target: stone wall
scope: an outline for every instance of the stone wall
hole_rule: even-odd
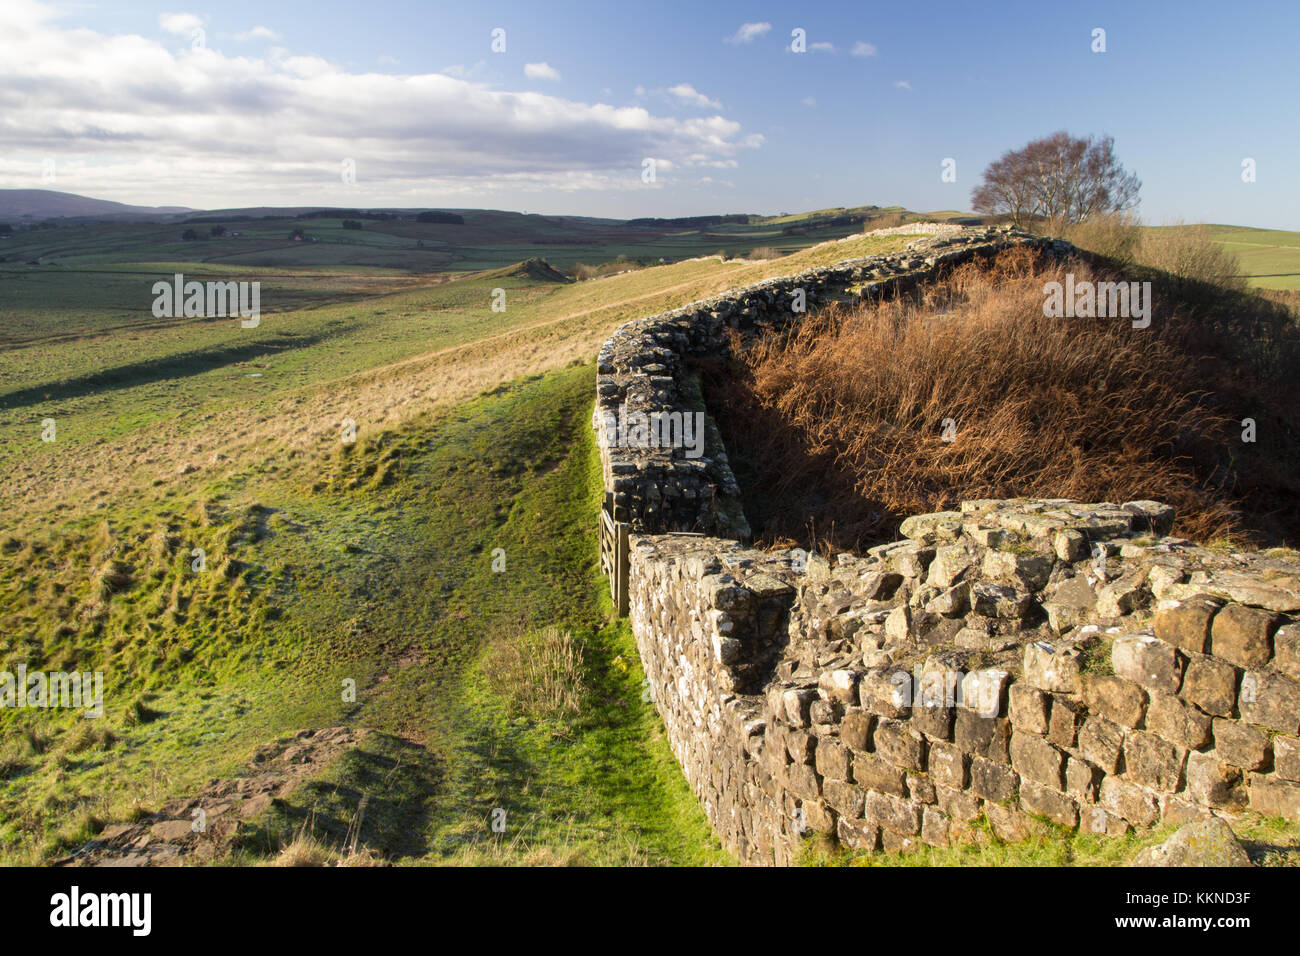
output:
[[[669,443],[659,447],[620,424],[635,420],[679,423],[704,410],[696,389],[684,372],[684,362],[693,357],[725,354],[732,330],[746,337],[778,329],[827,301],[863,296],[897,294],[960,264],[1016,244],[1055,249],[1059,244],[1008,228],[985,228],[916,241],[900,252],[855,260],[774,279],[622,325],[600,350],[597,363],[597,402],[592,421],[600,441],[606,490],[613,494],[613,517],[640,530],[681,530],[745,539],[750,534],[739,505],[739,490],[713,423],[706,419],[703,449]]]
[[[1244,553],[1208,549],[1171,536],[1173,509],[1155,502],[1081,504],[1064,500],[970,501],[957,512],[915,516],[902,524],[903,539],[856,556],[757,551],[727,537],[672,533],[674,523],[709,529],[743,527],[743,514],[716,506],[734,484],[719,443],[702,468],[612,445],[604,449],[606,485],[632,528],[628,578],[630,619],[651,691],[685,775],[725,845],[747,863],[789,864],[808,833],[825,833],[853,849],[896,849],[982,839],[982,820],[1002,839],[1021,838],[1046,821],[1106,834],[1247,811],[1300,820],[1300,559],[1291,551]],[[681,359],[688,350],[724,349],[723,327],[757,328],[780,307],[755,308],[752,289],[737,296],[624,326],[602,352],[599,411],[615,394],[668,405],[686,393]],[[981,231],[979,241],[957,243],[969,255],[990,237]],[[765,284],[787,294],[796,279]],[[657,362],[631,362],[653,346]],[[842,268],[875,273],[870,262]]]

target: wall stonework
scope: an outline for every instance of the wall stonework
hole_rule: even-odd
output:
[[[622,324],[600,350],[597,361],[597,401],[592,420],[600,440],[605,489],[613,494],[613,517],[640,530],[693,531],[746,540],[750,534],[739,505],[739,490],[715,428],[710,421],[702,455],[692,458],[687,447],[645,447],[618,439],[615,426],[632,415],[681,417],[704,409],[684,370],[688,358],[725,354],[732,330],[744,336],[762,334],[801,319],[800,304],[807,311],[834,299],[891,294],[905,291],[973,258],[990,256],[1014,244],[1050,249],[1068,248],[1063,244],[1006,228],[985,228],[919,240],[899,252],[845,262],[759,283],[675,310]]]
[[[1043,820],[1108,835],[1248,811],[1300,821],[1300,558],[1292,551],[1236,552],[1205,548],[1172,536],[1173,509],[1154,501],[1084,504],[1061,499],[967,501],[959,511],[915,516],[902,523],[903,539],[854,556],[757,551],[731,538],[674,532],[674,523],[735,529],[744,516],[715,519],[730,473],[718,444],[703,471],[616,447],[604,449],[606,490],[622,497],[623,520],[633,519],[628,571],[629,615],[650,689],[678,761],[720,838],[745,863],[788,865],[809,833],[824,833],[852,849],[899,850],[981,839],[980,818],[1003,840],[1024,837]],[[729,309],[718,300],[624,326],[603,351],[598,384],[660,404],[675,401],[684,350],[726,347],[722,329],[753,290],[741,290]],[[657,352],[654,370],[627,360],[653,343],[678,359]],[[981,230],[957,245],[971,255],[991,234]],[[994,241],[1023,241],[1004,231]]]

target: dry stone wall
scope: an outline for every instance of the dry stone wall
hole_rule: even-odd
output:
[[[624,323],[602,347],[597,360],[597,404],[592,418],[601,447],[605,489],[613,495],[613,517],[639,530],[692,531],[745,540],[750,535],[739,504],[739,490],[717,433],[683,367],[687,358],[724,354],[732,331],[746,337],[778,329],[821,304],[854,295],[885,295],[904,291],[962,263],[1020,243],[1053,249],[1063,245],[1008,228],[990,228],[919,240],[901,252],[850,261],[756,284],[664,313]],[[691,441],[659,441],[660,436],[682,436],[689,428]],[[704,442],[700,442],[695,415],[703,415]]]
[[[726,536],[672,533],[674,521],[712,530],[743,526],[743,517],[716,518],[729,473],[719,445],[709,445],[714,470],[684,471],[672,459],[612,446],[605,449],[606,486],[633,524],[628,569],[629,614],[650,689],[685,775],[725,845],[749,864],[788,864],[807,835],[821,832],[854,849],[897,850],[981,839],[986,825],[1001,838],[1015,840],[1048,822],[1108,835],[1248,811],[1300,821],[1300,556],[1289,550],[1249,553],[1205,548],[1170,535],[1173,509],[1157,502],[1081,503],[1058,499],[967,501],[956,511],[914,516],[902,524],[903,539],[855,556],[758,551]],[[678,400],[684,348],[724,348],[720,330],[736,312],[715,302],[623,327],[602,353],[601,385],[664,403]],[[654,341],[655,354],[655,370],[627,361]],[[650,387],[642,378],[673,378]],[[598,412],[613,393],[601,391]]]

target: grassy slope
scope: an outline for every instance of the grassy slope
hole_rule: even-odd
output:
[[[0,789],[0,839],[10,860],[56,856],[108,823],[193,791],[207,779],[236,769],[258,744],[298,729],[344,722],[385,732],[274,812],[250,848],[274,848],[307,820],[327,839],[338,839],[365,792],[403,806],[391,829],[366,831],[367,842],[408,861],[724,862],[640,695],[640,673],[625,625],[608,625],[609,605],[597,576],[593,533],[599,481],[589,426],[591,366],[576,366],[541,379],[510,385],[437,418],[425,418],[297,469],[209,486],[188,508],[151,501],[117,503],[103,527],[72,524],[24,541],[0,580],[7,598],[39,592],[66,598],[71,634],[8,648],[7,661],[106,670],[107,726],[118,740],[85,744],[74,716],[5,711],[4,740],[38,739]],[[505,620],[571,627],[588,645],[589,707],[568,741],[508,720],[477,672],[482,641]],[[79,570],[111,547],[131,580],[100,602]],[[187,546],[197,539],[210,546],[208,572],[190,572]],[[485,822],[496,805],[511,811],[505,837],[491,835]],[[152,542],[155,528],[167,528],[178,540],[169,553]],[[507,572],[491,572],[491,551],[505,548]],[[357,704],[342,701],[342,679],[357,681]],[[417,839],[397,839],[397,823],[420,826]],[[81,611],[99,604],[104,613],[88,618]],[[386,760],[401,771],[376,775]],[[386,817],[371,806],[372,827]]]
[[[14,477],[34,477],[24,497],[9,483],[0,550],[0,650],[4,665],[106,671],[108,717],[101,723],[30,711],[4,712],[0,842],[8,859],[48,859],[80,844],[107,822],[128,819],[240,768],[259,745],[299,729],[348,722],[384,731],[273,813],[250,838],[241,860],[275,848],[306,822],[337,841],[367,785],[384,792],[386,812],[371,803],[366,842],[407,861],[725,862],[661,737],[659,721],[640,699],[640,673],[626,627],[606,625],[608,607],[594,570],[595,461],[588,432],[591,368],[571,368],[464,404],[466,397],[517,375],[589,355],[616,323],[776,274],[903,245],[904,237],[817,247],[787,259],[753,264],[701,259],[573,286],[473,277],[369,295],[337,277],[284,276],[282,313],[269,276],[262,327],[244,331],[230,321],[154,320],[131,302],[151,278],[79,284],[52,270],[5,306],[16,319],[45,304],[32,341],[6,350],[0,454]],[[570,627],[588,646],[588,710],[570,734],[516,724],[486,688],[478,649],[499,620]],[[340,446],[336,422],[299,439],[330,405],[359,412],[360,442]],[[47,414],[59,421],[59,441],[39,444],[32,428]],[[497,805],[511,812],[505,836],[489,835],[485,817]],[[488,571],[492,547],[506,548],[510,570],[503,576]],[[496,284],[510,293],[505,315],[485,308]],[[359,709],[340,699],[344,677],[361,688]],[[189,554],[205,550],[209,569],[193,573]],[[171,451],[200,469],[177,475]],[[216,448],[233,453],[218,467],[206,460]]]
[[[616,324],[763,278],[847,257],[901,247],[908,237],[893,236],[820,245],[786,258],[753,264],[699,259],[578,284],[535,283],[524,279],[467,279],[432,283],[356,301],[279,311],[274,289],[264,289],[261,326],[243,330],[235,320],[154,319],[149,312],[151,278],[139,277],[128,291],[114,285],[68,288],[67,280],[46,272],[23,300],[0,306],[0,320],[22,321],[26,303],[49,296],[68,305],[42,318],[50,327],[42,337],[0,352],[0,464],[12,472],[2,496],[18,498],[25,509],[66,509],[69,499],[119,494],[127,487],[158,487],[149,494],[168,495],[182,463],[210,471],[213,455],[227,455],[231,467],[265,463],[268,445],[282,445],[289,453],[336,439],[340,421],[351,416],[362,429],[387,427],[437,402],[460,401],[493,383],[555,367],[593,352]],[[56,443],[39,442],[40,423],[49,416],[59,426]],[[507,291],[507,312],[490,311],[493,287]],[[0,529],[24,516],[11,508],[0,516]]]

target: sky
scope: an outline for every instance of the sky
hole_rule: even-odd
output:
[[[1080,136],[1113,135],[1117,157],[1142,180],[1140,214],[1151,224],[1200,221],[1300,230],[1300,130],[1296,65],[1300,2],[926,2],[608,2],[276,2],[176,0],[113,3],[4,0],[0,7],[0,188],[46,188],[135,204],[216,208],[263,205],[474,207],[611,217],[793,212],[834,206],[901,205],[919,211],[968,209],[983,168],[1004,152],[1061,129]]]

